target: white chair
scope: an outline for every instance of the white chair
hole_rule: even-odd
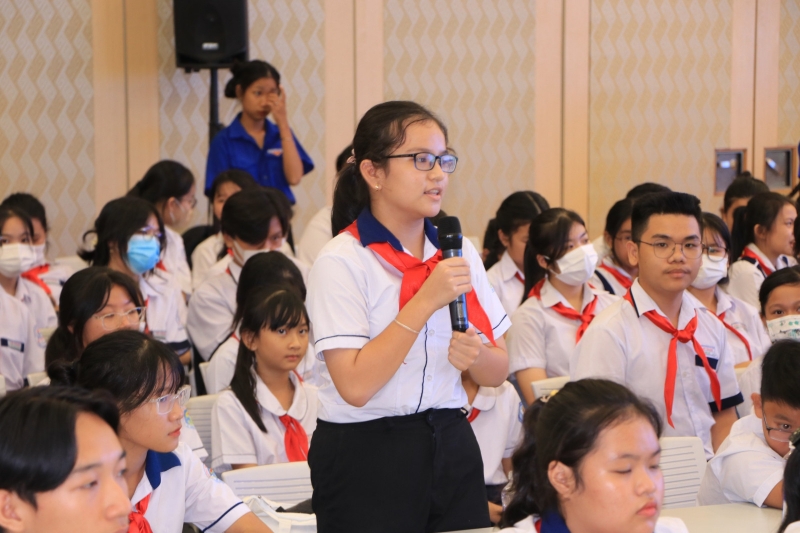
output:
[[[660,464],[664,479],[664,508],[692,507],[697,505],[697,496],[707,463],[702,441],[697,437],[663,437],[660,441],[662,449]]]
[[[4,397],[6,394],[6,388],[5,377],[2,375],[0,375],[0,398]]]
[[[207,383],[207,376],[208,368],[210,364],[210,362],[202,362],[198,364],[198,366],[204,383]]]
[[[47,372],[36,372],[27,375],[28,385],[32,387],[40,385],[47,377]]]
[[[312,497],[312,487],[310,477],[310,470],[307,462],[285,463],[266,465],[229,471],[222,473],[222,480],[230,486],[239,498],[243,498],[247,496],[263,496],[268,499],[288,505],[294,505]]]
[[[212,423],[211,419],[212,409],[217,399],[218,395],[196,396],[189,399],[186,405],[187,412],[205,448],[209,455],[209,460],[213,457],[212,448]]]
[[[563,376],[561,377],[557,377],[531,382],[535,398],[539,398],[546,395],[559,390],[569,381],[569,376]]]

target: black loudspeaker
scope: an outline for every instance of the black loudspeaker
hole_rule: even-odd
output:
[[[174,26],[177,67],[192,70],[212,68],[230,68],[235,61],[248,61],[248,23],[247,0],[174,0]]]

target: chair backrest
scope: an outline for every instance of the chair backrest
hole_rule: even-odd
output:
[[[6,393],[6,388],[5,377],[2,375],[0,375],[0,398],[4,397]]]
[[[699,437],[663,437],[660,442],[662,449],[660,464],[664,477],[665,492],[663,508],[689,507],[697,505],[697,496],[707,463],[703,443]]]
[[[207,373],[210,362],[202,362],[198,364],[199,369],[204,383],[207,382]]]
[[[38,385],[47,378],[47,372],[36,372],[34,373],[28,374],[27,378],[29,386],[33,387]]]
[[[310,498],[312,494],[312,487],[310,477],[310,470],[307,462],[286,463],[266,465],[229,471],[222,473],[222,478],[241,499],[247,496],[263,496],[271,500],[284,504],[293,505]]]
[[[212,428],[211,415],[213,406],[217,399],[218,395],[207,395],[194,397],[189,399],[186,405],[188,414],[199,435],[204,447],[208,453],[209,457],[213,457],[212,448],[212,437],[211,439]]]
[[[532,386],[535,398],[539,398],[543,396],[559,390],[569,381],[569,376],[564,376],[562,377],[556,377],[532,382]]]

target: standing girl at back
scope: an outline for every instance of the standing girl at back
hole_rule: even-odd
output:
[[[501,204],[494,219],[497,230],[497,235],[505,250],[499,262],[492,266],[487,272],[488,279],[507,313],[510,317],[522,302],[525,282],[523,261],[531,222],[542,211],[549,209],[547,201],[540,195],[532,191],[519,191],[508,196]]]
[[[552,208],[538,215],[530,225],[529,238],[525,252],[525,300],[512,317],[512,326],[508,334],[510,369],[515,375],[524,399],[529,405],[535,400],[531,383],[546,378],[569,375],[569,359],[582,335],[595,316],[619,298],[604,291],[593,289],[588,283],[597,265],[597,254],[589,240],[583,220],[574,212],[561,208]]]
[[[322,248],[310,275],[308,310],[314,327],[315,351],[322,358],[319,418],[309,456],[314,493],[312,501],[320,533],[360,531],[406,532],[458,530],[489,526],[480,449],[462,409],[468,399],[461,384],[461,372],[467,370],[478,385],[499,386],[509,371],[503,335],[510,322],[489,284],[478,251],[464,238],[462,258],[441,259],[436,228],[425,218],[437,215],[457,159],[447,145],[447,129],[435,115],[417,103],[394,101],[373,106],[360,121],[354,137],[354,155],[340,173],[335,191],[332,215],[334,231],[344,221],[346,229]],[[453,332],[447,305],[465,293],[471,327],[465,332]]]
[[[611,294],[622,297],[631,286],[634,278],[638,275],[638,266],[631,265],[628,255],[627,244],[631,239],[631,218],[633,201],[626,198],[615,203],[609,211],[606,220],[604,235],[604,242],[609,253],[602,258],[590,282],[595,288],[605,290]]]

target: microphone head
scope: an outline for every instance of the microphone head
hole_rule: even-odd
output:
[[[448,216],[446,217],[442,217],[438,222],[438,236],[441,250],[452,249],[462,249],[462,238],[460,220],[454,216]]]

